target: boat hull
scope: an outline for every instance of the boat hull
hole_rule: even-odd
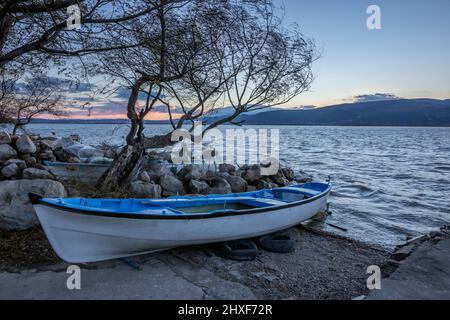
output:
[[[34,204],[35,210],[42,226],[54,250],[63,260],[73,263],[92,262],[142,254],[176,247],[219,242],[254,237],[271,233],[291,227],[311,218],[320,212],[326,210],[328,191],[316,199],[287,207],[273,208],[254,213],[182,219],[142,219],[84,214],[45,204]]]
[[[106,171],[110,166],[110,164],[95,164],[73,163],[51,162],[46,162],[45,164],[54,175],[63,180],[75,180],[80,181],[86,183],[96,182]]]

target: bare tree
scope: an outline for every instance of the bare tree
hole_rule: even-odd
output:
[[[164,85],[164,99],[159,98],[160,102],[167,106],[171,124],[174,130],[181,128],[187,122],[191,124],[190,130],[193,130],[194,122],[213,114],[215,110],[227,107],[232,108],[229,114],[207,124],[203,133],[222,124],[243,124],[237,118],[244,113],[286,103],[308,89],[313,79],[311,68],[313,62],[318,56],[313,41],[304,37],[295,26],[287,29],[282,26],[282,22],[274,12],[274,8],[269,1],[254,2],[250,5],[237,1],[220,8],[198,8],[197,13],[208,33],[212,33],[214,37],[208,52],[213,63],[201,69],[188,72],[185,77]],[[171,143],[169,135],[146,138],[146,147],[161,147]],[[172,105],[181,106],[182,116],[177,120],[173,119],[170,109]],[[218,19],[207,19],[211,15],[215,15]]]
[[[58,89],[49,86],[45,79],[29,79],[24,83],[22,84],[22,88],[19,94],[18,93],[10,106],[10,111],[12,114],[12,122],[14,126],[12,133],[16,134],[17,130],[30,123],[32,119],[40,115],[46,114],[44,115],[60,116],[64,114],[64,111],[62,105],[62,95],[57,93]]]
[[[136,0],[132,1],[118,0],[47,0],[43,1],[25,0],[2,0],[0,4],[0,68],[16,60],[28,65],[32,63],[46,55],[61,56],[74,56],[78,57],[88,54],[103,52],[126,47],[135,47],[141,45],[137,43],[130,43],[121,38],[119,45],[114,41],[105,41],[104,34],[111,33],[114,26],[122,25],[139,18],[158,9],[151,0]],[[79,9],[81,28],[68,28],[68,20],[72,19],[68,10],[71,5]],[[165,2],[184,2],[187,0],[165,0]]]
[[[198,30],[189,18],[192,7],[187,8],[185,4],[168,2],[164,0],[159,0],[155,5],[159,9],[153,14],[149,14],[132,23],[131,27],[121,31],[122,36],[141,43],[140,47],[119,49],[110,54],[100,54],[94,68],[110,77],[118,78],[120,83],[130,89],[130,93],[127,104],[127,116],[130,121],[130,129],[126,139],[127,144],[101,179],[99,185],[112,187],[126,183],[144,152],[144,122],[146,117],[156,104],[163,98],[165,86],[174,81],[181,79],[195,70],[199,70],[210,62],[197,59],[208,48],[209,43],[200,38]],[[145,102],[140,103],[140,96],[145,96]]]
[[[144,137],[144,119],[157,103],[166,106],[174,130],[203,117],[206,112],[229,105],[233,108],[233,113],[208,125],[205,131],[225,123],[233,123],[240,114],[261,108],[285,103],[309,88],[312,79],[311,64],[315,57],[314,43],[306,39],[296,30],[282,28],[280,20],[275,17],[270,0],[241,1],[193,1],[182,8],[171,5],[166,6],[160,0],[157,15],[147,15],[144,25],[139,21],[140,29],[136,26],[128,30],[127,37],[143,44],[139,47],[121,49],[108,56],[101,55],[102,71],[127,83],[131,93],[127,105],[127,115],[131,123],[126,146],[98,184],[105,186],[124,185],[138,166],[145,148],[171,144],[170,135]],[[173,106],[181,107],[183,114],[179,120],[173,119],[171,112]],[[139,104],[140,94],[146,96],[144,105]]]

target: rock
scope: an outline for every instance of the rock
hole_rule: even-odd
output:
[[[413,251],[417,246],[418,245],[414,242],[402,247],[394,252],[391,257],[393,259],[397,261],[401,261],[408,257]]]
[[[12,164],[7,165],[1,170],[2,176],[7,177],[5,178],[9,178],[13,176],[14,176],[19,173],[19,167],[14,163],[10,163]]]
[[[270,176],[270,179],[275,183],[279,185],[284,186],[288,185],[289,183],[285,177],[281,168],[279,168],[278,172],[274,175]]]
[[[24,160],[26,164],[26,165],[30,167],[33,167],[37,165],[37,159],[34,157],[28,157]]]
[[[25,161],[24,160],[16,159],[10,159],[3,164],[6,166],[7,166],[11,164],[15,164],[21,170],[26,168],[27,166]]]
[[[151,182],[151,179],[149,175],[146,171],[141,171],[138,176],[138,178],[140,181],[147,182],[147,183]]]
[[[189,182],[189,188],[192,194],[208,194],[209,192],[209,186],[206,182],[202,181],[192,180],[190,181]]]
[[[10,144],[12,141],[10,136],[9,133],[2,131],[0,133],[0,144]]]
[[[25,135],[21,136],[20,136],[18,140],[16,142],[16,148],[18,152],[24,154],[31,153],[31,154],[36,152],[37,150],[36,146],[30,138],[29,136]]]
[[[274,181],[272,182],[278,185],[279,186],[288,186],[290,184],[288,180],[287,179],[283,177],[280,177],[275,180],[271,180]]]
[[[77,156],[79,157],[77,158],[84,158],[99,157],[103,157],[103,152],[93,147],[89,146],[83,146],[78,152]]]
[[[73,140],[68,137],[62,137],[64,138],[57,139],[54,144],[54,148],[58,148],[60,147],[64,149],[66,149],[71,146],[76,144],[78,145],[82,145]]]
[[[78,155],[80,150],[84,148],[85,146],[81,144],[76,143],[68,147],[64,148],[63,149],[67,152],[71,154],[73,156],[79,157]]]
[[[248,184],[244,179],[239,176],[230,175],[226,177],[227,182],[230,184],[232,192],[235,193],[237,193],[246,192]]]
[[[104,157],[111,159],[115,159],[118,155],[120,151],[120,148],[113,145],[103,144],[98,147],[98,148],[103,154]]]
[[[257,180],[256,186],[257,190],[266,189],[270,189],[277,188],[278,186],[278,185],[270,181],[263,180],[259,180],[258,182]]]
[[[299,173],[295,175],[295,180],[300,183],[304,183],[311,182],[313,180],[313,176],[302,171],[299,171]]]
[[[15,157],[17,156],[17,153],[10,145],[6,144],[0,144],[0,162],[2,162]]]
[[[164,175],[173,175],[172,171],[167,167],[162,164],[158,163],[151,163],[153,164],[148,164],[144,167],[150,177],[151,181],[159,182],[161,177]]]
[[[229,175],[228,173],[211,171],[207,171],[205,175],[204,174],[204,178],[207,182],[211,183],[216,179],[226,179]]]
[[[82,161],[77,157],[72,154],[61,147],[58,147],[54,149],[53,152],[55,156],[58,161],[63,162],[78,163]]]
[[[66,197],[66,191],[61,183],[53,180],[23,180],[9,180],[0,182],[0,228],[8,230],[23,230],[34,226],[39,223],[34,210],[28,199],[28,193],[31,192],[39,194],[45,197]]]
[[[43,160],[49,160],[53,161],[56,160],[54,153],[50,150],[43,152],[38,155],[39,158]]]
[[[191,164],[184,166],[177,174],[177,176],[181,181],[188,182],[191,180],[199,180],[203,178],[204,174],[201,166],[196,164]]]
[[[281,168],[283,174],[287,180],[291,181],[295,179],[295,173],[293,169],[289,167],[283,167],[285,168]]]
[[[40,169],[32,168],[28,168],[23,170],[23,178],[26,179],[52,179],[53,177],[48,171]]]
[[[256,187],[257,186],[252,185],[248,185],[246,191],[249,192],[254,192],[258,190]]]
[[[52,140],[44,139],[40,141],[40,144],[41,148],[49,150],[53,150],[55,148],[55,144],[56,144],[54,140]]]
[[[258,181],[261,177],[261,167],[258,165],[253,165],[248,168],[242,173],[242,178],[249,182],[254,182]]]
[[[93,164],[110,164],[114,161],[113,160],[105,157],[99,157],[95,156],[88,159],[87,162]]]
[[[163,190],[162,196],[167,196],[184,195],[185,193],[183,183],[174,176],[170,174],[165,174],[160,177],[160,184]]]
[[[230,185],[227,181],[227,180],[220,178],[216,178],[211,181],[211,187],[209,191],[210,194],[227,194],[232,193],[232,190]]]
[[[224,164],[219,164],[219,172],[224,172],[229,174],[233,174],[236,170],[236,167],[234,165],[230,164],[222,163]]]
[[[142,181],[137,181],[130,184],[130,188],[129,190],[135,197],[142,198],[160,198],[162,189],[160,185],[150,183]]]

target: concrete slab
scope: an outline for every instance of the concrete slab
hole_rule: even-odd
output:
[[[153,258],[151,263],[145,262],[140,264],[142,270],[136,270],[118,261],[100,264],[97,269],[85,269],[81,266],[81,290],[69,290],[66,285],[67,280],[70,275],[64,271],[43,271],[15,273],[0,273],[0,299],[195,299],[250,299],[255,298],[251,290],[237,283],[225,280],[204,269],[187,265],[182,261],[172,258],[171,262],[164,258],[155,263]]]
[[[381,290],[372,290],[366,299],[371,300],[398,299],[450,299],[450,239],[444,239],[435,244],[428,242],[424,243],[418,248],[407,258],[402,263],[395,272],[390,275],[389,278],[381,279]]]

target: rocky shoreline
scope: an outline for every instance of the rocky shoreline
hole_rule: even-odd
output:
[[[310,181],[311,177],[302,172],[294,172],[290,167],[280,167],[276,174],[269,176],[262,175],[262,166],[259,164],[239,166],[230,164],[222,164],[215,166],[208,166],[196,164],[190,164],[179,167],[170,162],[170,153],[149,150],[126,186],[116,192],[108,193],[95,188],[95,180],[88,182],[54,175],[44,161],[56,161],[71,164],[76,163],[111,164],[119,149],[108,145],[95,146],[83,145],[77,135],[62,138],[33,136],[12,136],[5,132],[0,132],[0,230],[25,230],[39,224],[27,196],[29,192],[37,193],[47,197],[103,197],[157,198],[181,195],[200,195],[237,193],[285,186],[298,182]]]

